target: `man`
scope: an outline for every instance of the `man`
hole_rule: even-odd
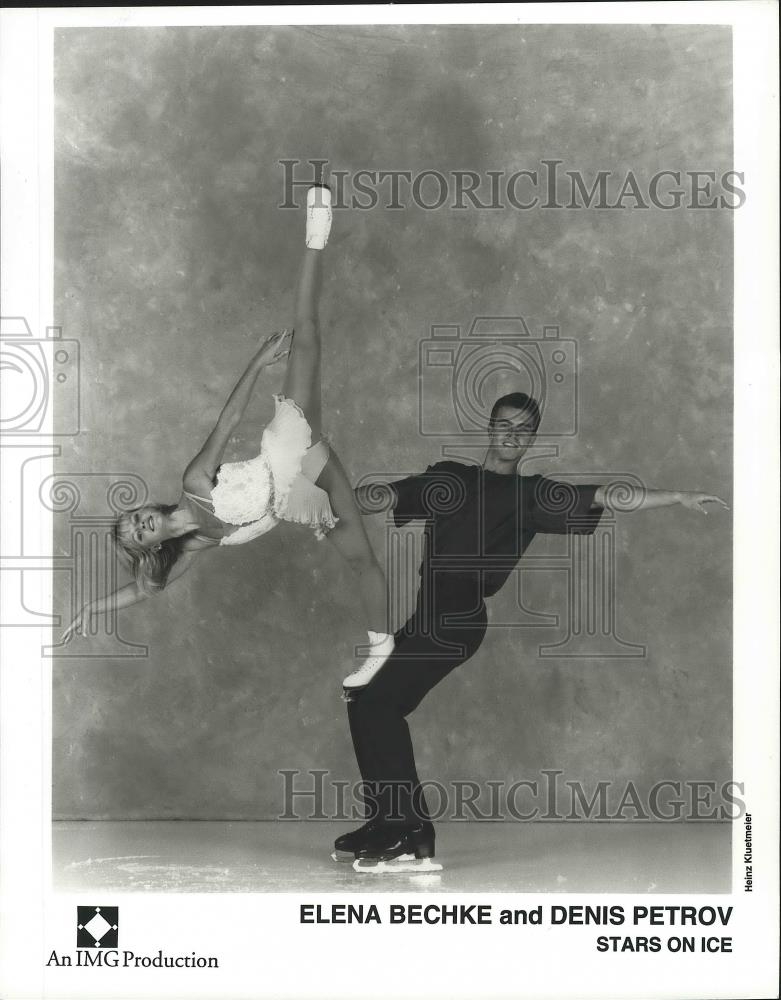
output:
[[[348,710],[352,738],[369,805],[369,821],[359,829],[336,839],[337,856],[355,857],[357,870],[400,867],[412,856],[425,866],[434,855],[434,832],[416,770],[413,749],[406,718],[447,674],[471,658],[482,644],[487,625],[485,601],[500,589],[537,533],[593,533],[610,501],[610,490],[600,485],[574,486],[539,476],[519,476],[517,465],[534,440],[541,419],[538,403],[524,393],[513,393],[496,400],[489,420],[489,444],[482,466],[440,461],[421,473],[382,487],[382,501],[378,503],[378,483],[359,487],[355,492],[360,509],[374,513],[391,508],[397,527],[417,518],[425,522],[425,545],[416,610],[405,626],[396,634],[394,652],[363,688],[351,694]],[[621,509],[640,509],[678,504],[706,513],[705,503],[727,504],[706,494],[628,488],[621,484]]]

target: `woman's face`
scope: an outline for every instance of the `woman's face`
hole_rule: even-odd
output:
[[[167,524],[167,517],[158,505],[146,505],[129,513],[126,530],[127,534],[135,544],[145,548],[151,548],[170,537]]]

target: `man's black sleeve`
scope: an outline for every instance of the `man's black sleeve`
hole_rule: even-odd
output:
[[[425,472],[410,476],[389,484],[394,489],[396,498],[393,508],[394,523],[400,527],[413,520],[431,518],[435,512],[438,488],[443,485],[442,480],[448,476],[442,467],[447,463],[436,463],[427,467]]]
[[[538,476],[535,480],[532,498],[531,513],[532,524],[537,532],[560,534],[592,534],[598,525],[605,508],[594,504],[594,496],[599,485],[575,485]]]

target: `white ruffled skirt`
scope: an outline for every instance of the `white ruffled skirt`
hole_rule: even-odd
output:
[[[271,529],[281,520],[303,524],[312,528],[319,541],[339,520],[334,516],[327,493],[314,485],[329,457],[328,445],[322,440],[311,446],[311,429],[302,410],[293,400],[280,395],[275,395],[275,415],[263,432],[260,454],[253,459],[223,464],[220,468],[211,497],[216,516],[226,523],[239,526],[236,531],[223,537],[220,544],[233,545],[246,543]]]

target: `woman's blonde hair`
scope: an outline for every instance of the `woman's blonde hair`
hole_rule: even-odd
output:
[[[159,543],[154,548],[142,546],[133,540],[133,531],[132,516],[138,508],[119,514],[113,527],[112,536],[120,556],[130,571],[141,590],[148,594],[154,594],[163,590],[167,583],[170,572],[182,553],[187,535],[167,539]],[[159,513],[167,515],[176,510],[176,505],[152,504]]]

